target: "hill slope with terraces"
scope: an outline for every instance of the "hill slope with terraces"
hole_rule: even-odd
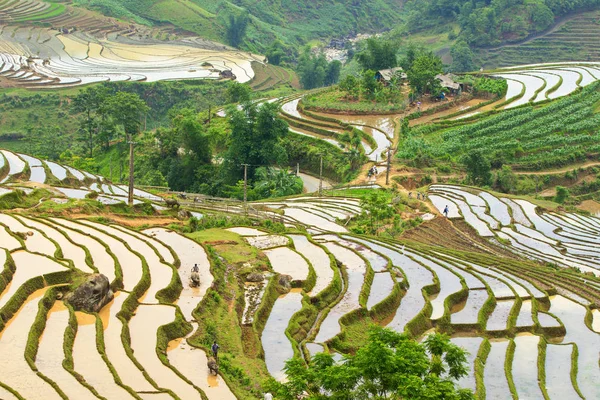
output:
[[[200,202],[198,220],[178,221],[171,210],[161,207],[157,196],[136,189],[139,204],[130,209],[118,202],[101,202],[101,198],[123,199],[124,189],[93,174],[4,150],[0,151],[0,265],[0,349],[7,362],[0,365],[0,395],[4,399],[73,398],[259,399],[264,394],[261,386],[269,376],[282,380],[286,358],[307,358],[322,350],[343,356],[365,343],[367,325],[374,323],[421,340],[430,330],[452,334],[452,342],[466,349],[469,372],[456,385],[475,391],[477,399],[518,398],[598,398],[598,348],[600,344],[600,267],[597,247],[600,219],[593,216],[545,210],[529,200],[457,185],[432,185],[417,203],[419,209],[431,209],[424,222],[397,240],[351,233],[346,223],[363,212],[361,199],[366,189],[333,191],[321,198],[311,195],[252,203],[249,214],[242,204]],[[75,310],[64,295],[78,283],[95,274],[104,274],[115,297],[96,314]],[[209,347],[215,339],[220,345],[218,375],[209,372]],[[199,266],[200,286],[189,287],[191,266]],[[209,221],[221,221],[218,229]],[[440,213],[448,206],[447,218]]]

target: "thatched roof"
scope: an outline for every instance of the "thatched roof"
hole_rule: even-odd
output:
[[[442,75],[444,74],[439,74],[435,77],[441,82],[441,86],[447,88],[457,90],[460,88],[460,84],[455,82],[451,74]]]
[[[382,79],[387,80],[385,81],[390,81],[392,78],[396,73],[400,73],[401,78],[405,79],[408,76],[402,71],[404,70],[400,67],[395,67],[395,68],[380,70],[378,72]]]

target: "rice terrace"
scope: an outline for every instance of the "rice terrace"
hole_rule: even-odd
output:
[[[543,400],[600,399],[600,58],[598,50],[600,3],[596,0],[547,0],[502,2],[383,0],[309,2],[170,0],[0,0],[0,355],[0,400],[59,399],[204,399],[336,399]]]

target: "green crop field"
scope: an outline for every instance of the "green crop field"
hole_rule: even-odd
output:
[[[583,159],[588,155],[600,152],[600,116],[597,112],[597,107],[600,100],[600,86],[596,83],[570,96],[543,106],[535,106],[527,105],[470,123],[448,128],[445,124],[425,125],[414,130],[412,135],[405,140],[397,156],[402,159],[414,158],[419,152],[425,152],[438,159],[451,159],[457,161],[462,155],[471,150],[478,149],[493,157],[500,158],[522,169],[534,170],[567,165]]]

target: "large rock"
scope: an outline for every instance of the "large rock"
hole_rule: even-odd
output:
[[[76,311],[99,312],[101,308],[113,299],[114,295],[110,287],[110,283],[107,277],[101,274],[93,274],[88,277],[86,281],[65,297],[65,299]]]

